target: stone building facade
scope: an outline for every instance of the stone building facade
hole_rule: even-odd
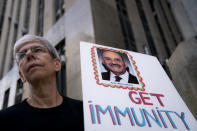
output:
[[[63,64],[62,69],[58,75],[58,88],[62,95],[82,100],[81,74],[80,63],[79,42],[83,41],[95,43],[102,45],[110,46],[156,56],[164,68],[182,97],[197,119],[197,95],[197,56],[196,52],[197,48],[197,16],[195,15],[197,12],[197,1],[193,0],[188,1],[180,0],[0,0],[0,80],[0,109],[16,104],[28,96],[28,88],[19,79],[17,66],[14,62],[12,52],[15,41],[26,34],[33,34],[43,36],[49,40],[57,49],[60,55]]]

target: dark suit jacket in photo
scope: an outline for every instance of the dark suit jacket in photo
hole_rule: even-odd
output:
[[[139,84],[137,78],[133,75],[129,73],[129,78],[128,83]],[[110,80],[110,71],[106,72],[102,72],[101,75],[102,73],[102,79],[105,80]]]

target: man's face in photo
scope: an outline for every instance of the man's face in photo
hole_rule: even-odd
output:
[[[114,52],[108,51],[107,51],[103,53],[102,56],[102,61],[104,65],[105,65],[107,69],[114,73],[116,75],[121,75],[125,73],[125,71],[126,73],[127,63],[125,63],[120,55]]]

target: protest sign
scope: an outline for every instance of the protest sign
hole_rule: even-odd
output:
[[[85,130],[88,131],[139,131],[172,131],[176,130],[181,131],[186,130],[197,131],[197,126],[196,121],[175,88],[160,64],[156,57],[110,47],[93,44],[85,42],[81,42],[80,45],[81,64],[82,78],[83,98],[84,108]],[[118,73],[121,78],[116,79]]]

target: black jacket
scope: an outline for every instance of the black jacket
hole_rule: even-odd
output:
[[[139,84],[137,78],[133,75],[129,73],[129,78],[128,83]],[[102,79],[105,80],[110,80],[110,71],[106,72],[102,72],[101,75],[102,73]]]

